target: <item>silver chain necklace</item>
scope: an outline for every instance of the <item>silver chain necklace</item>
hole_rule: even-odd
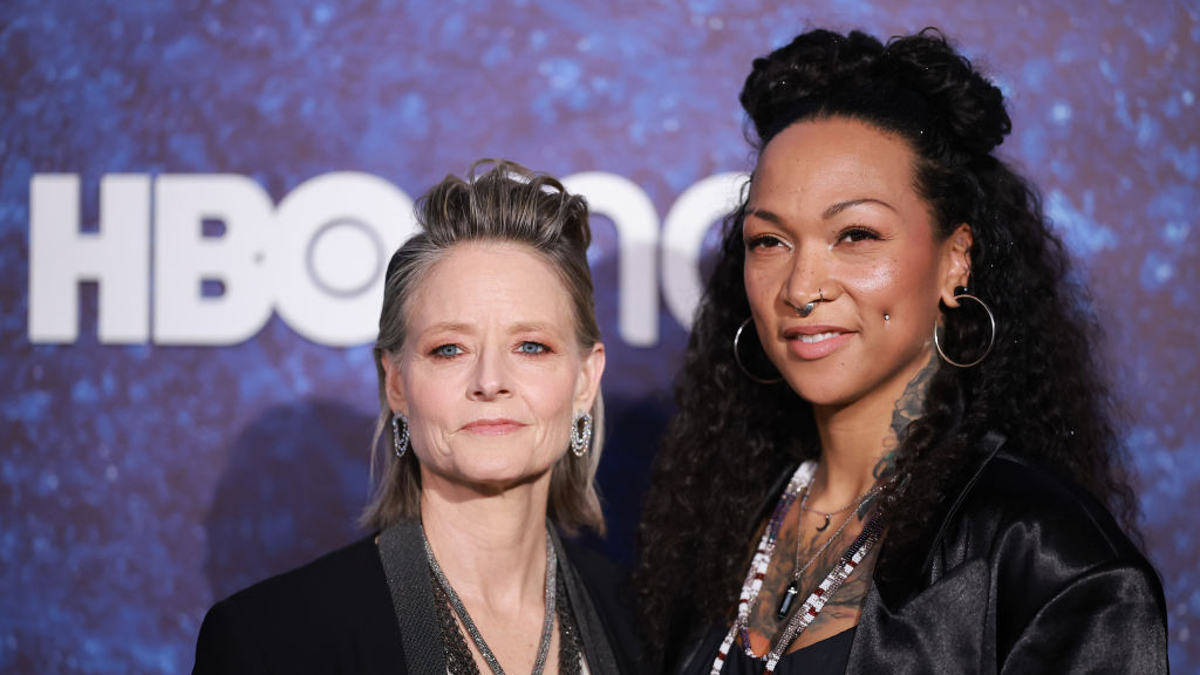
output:
[[[825,520],[823,524],[815,528],[819,533],[825,530],[830,526],[832,516],[842,513],[853,507],[860,506],[871,496],[880,490],[882,486],[874,486],[845,506],[837,510],[826,512],[807,506],[807,499],[809,495],[809,491],[807,489],[800,505],[802,511],[817,513],[824,516]]]
[[[422,540],[430,567],[471,639],[494,675],[506,675],[504,671],[471,618],[464,605],[437,562],[422,526],[421,531]],[[547,532],[546,541],[547,563],[545,587],[545,611],[540,644],[532,675],[542,675],[548,655],[553,631],[557,585],[556,581],[557,557],[549,532]]]
[[[842,533],[853,516],[851,512],[834,532],[802,567],[800,563],[802,537],[800,516],[798,514],[796,536],[797,536],[791,581],[786,588],[777,608],[777,618],[781,620],[786,619],[800,591],[799,584],[802,576]],[[836,511],[828,513],[811,509],[807,506],[811,485],[805,487],[800,503],[801,512],[812,511],[825,516],[827,522],[822,526],[815,529],[820,533],[829,527],[831,515],[842,513],[853,507],[860,507],[880,490],[881,486],[875,486],[855,499],[852,503]]]

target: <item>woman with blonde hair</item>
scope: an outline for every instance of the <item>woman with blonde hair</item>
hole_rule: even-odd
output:
[[[196,672],[618,673],[632,670],[629,630],[611,567],[561,536],[585,527],[603,535],[604,523],[594,481],[602,447],[600,381],[606,357],[595,316],[592,283],[586,257],[590,236],[587,205],[553,178],[504,161],[475,166],[465,180],[450,176],[418,200],[419,231],[390,260],[375,355],[381,408],[378,433],[389,440],[377,490],[363,522],[378,533],[294,571],[262,582],[217,604],[205,619],[197,651]]]

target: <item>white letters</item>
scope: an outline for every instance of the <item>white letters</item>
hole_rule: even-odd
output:
[[[386,268],[392,252],[415,231],[412,200],[389,182],[369,174],[342,172],[323,175],[301,184],[286,196],[277,209],[271,235],[270,268],[277,313],[296,331],[314,342],[334,346],[349,346],[369,342],[376,337]]]
[[[80,179],[75,174],[40,174],[33,177],[30,190],[29,317],[28,335],[31,342],[74,342],[78,336],[78,284],[82,281],[98,281],[98,338],[101,343],[144,343],[148,337],[149,188],[149,177],[141,175],[108,175],[101,179],[99,233],[80,233]]]
[[[246,340],[259,331],[271,314],[271,288],[266,272],[266,236],[272,216],[272,200],[251,178],[233,174],[211,175],[165,175],[158,178],[155,187],[154,339],[159,344],[228,345]],[[224,224],[224,235],[207,237],[202,233],[204,220],[217,220]],[[201,292],[203,280],[220,281],[224,292],[216,297],[204,297]]]
[[[630,345],[643,347],[656,345],[658,339],[658,294],[655,288],[657,273],[655,252],[658,242],[659,231],[657,214],[653,204],[639,186],[623,177],[599,172],[574,174],[563,181],[568,191],[585,195],[590,211],[611,218],[617,230],[619,247],[618,324],[621,338]]]
[[[743,173],[725,173],[701,180],[682,193],[665,219],[663,238],[663,293],[669,309],[676,320],[686,328],[690,328],[694,313],[701,297],[703,285],[699,267],[704,239],[713,223],[732,212],[738,202],[739,192],[749,175]]]
[[[99,337],[101,342],[191,345],[231,345],[253,337],[266,324],[273,310],[297,333],[321,345],[348,346],[370,342],[375,336],[386,266],[391,254],[415,229],[412,198],[390,183],[369,173],[341,172],[317,176],[293,189],[275,208],[269,195],[249,177],[229,174],[162,175],[154,181],[154,222],[150,218],[151,177],[142,175],[112,175],[101,178],[99,234],[79,232],[80,178],[70,174],[40,174],[31,179],[29,330],[30,342],[74,342],[78,335],[78,282],[99,281]],[[618,331],[622,340],[631,346],[652,347],[659,341],[659,283],[671,315],[688,328],[703,289],[699,265],[704,242],[713,222],[732,211],[747,175],[733,172],[704,179],[685,190],[667,214],[661,233],[655,205],[638,185],[621,176],[586,171],[563,180],[569,190],[585,196],[593,213],[610,218],[616,227],[618,254]],[[149,247],[151,226],[154,234],[153,255]]]

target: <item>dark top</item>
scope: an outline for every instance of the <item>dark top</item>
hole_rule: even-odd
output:
[[[846,670],[855,631],[854,627],[782,656],[773,671],[779,675],[842,675]],[[722,675],[762,675],[765,665],[765,660],[748,657],[736,641],[725,660],[721,671]],[[714,657],[728,632],[729,625],[718,624],[713,626],[704,640],[702,652]],[[707,661],[696,659],[690,665],[686,675],[709,675],[713,663],[711,658]]]
[[[391,595],[374,534],[297,569],[260,582],[217,603],[207,612],[198,638],[194,675],[217,673],[375,673],[393,675],[406,672],[435,673],[436,668],[410,667]],[[625,599],[624,578],[608,560],[567,540],[561,540],[560,566],[567,565],[587,593],[583,601],[592,605],[620,673],[640,672],[632,619]],[[420,564],[412,576],[429,589],[428,567]],[[577,597],[571,600],[578,615]]]
[[[853,641],[845,673],[935,674],[986,673],[1168,673],[1165,603],[1158,575],[1102,505],[1077,486],[1019,457],[999,452],[1004,440],[992,433],[983,440],[979,463],[959,492],[942,504],[926,542],[924,564],[900,579],[872,582]],[[695,661],[710,664],[716,652],[702,644],[707,625],[692,629],[691,638],[674,651],[672,672],[692,673]]]

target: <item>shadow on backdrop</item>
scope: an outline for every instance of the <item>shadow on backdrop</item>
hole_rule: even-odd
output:
[[[674,410],[673,404],[665,395],[633,398],[605,396],[606,433],[604,454],[598,471],[598,482],[609,533],[603,541],[590,535],[583,536],[582,540],[624,566],[631,567],[635,556],[636,532],[645,493],[649,485],[650,469],[667,422]]]
[[[375,419],[338,403],[327,401],[303,401],[270,409],[244,429],[236,439],[206,516],[207,553],[204,570],[215,598],[222,598],[253,583],[302,564],[367,534],[354,523],[368,499],[368,455]]]

